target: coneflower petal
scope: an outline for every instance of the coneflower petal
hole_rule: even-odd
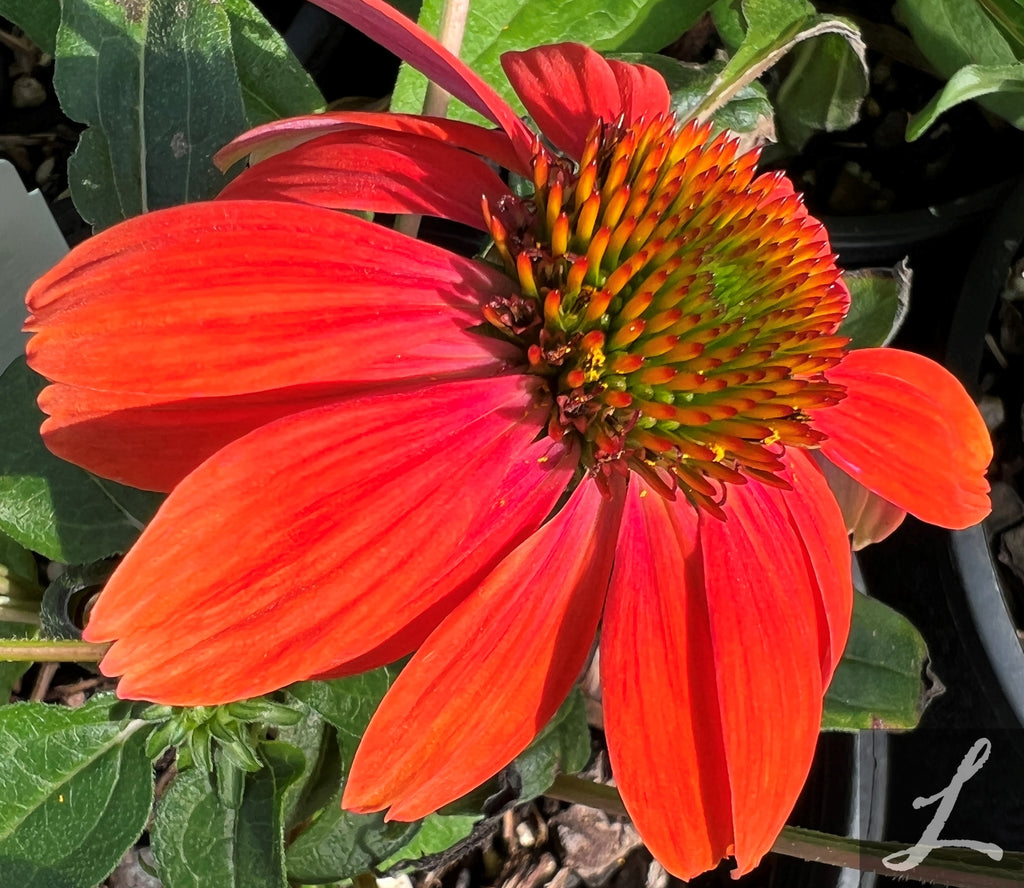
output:
[[[902,509],[927,522],[957,530],[980,522],[991,510],[985,471],[992,458],[992,442],[979,412],[960,383],[945,368],[917,354],[888,348],[854,350],[826,374],[831,382],[846,386],[846,396],[839,404],[813,412],[813,426],[829,437],[820,446],[824,455],[860,483]]]
[[[602,632],[602,677],[606,727],[614,772],[627,807],[651,851],[672,872],[686,880],[715,865],[723,855],[735,855],[738,875],[750,871],[771,846],[797,798],[813,756],[821,715],[819,588],[797,528],[789,515],[803,503],[800,492],[780,490],[754,482],[729,488],[722,521],[703,513],[698,518],[685,500],[672,503],[643,488],[633,494],[626,511]],[[794,500],[791,508],[781,504],[784,496]]]
[[[507,134],[524,162],[528,161],[532,151],[533,135],[515,112],[486,81],[429,35],[383,0],[313,0],[317,4],[384,46],[471,108],[500,126]]]
[[[85,634],[91,641],[117,640],[101,665],[108,674],[122,674],[120,694],[178,705],[220,702],[261,694],[386,649],[391,660],[409,653],[498,562],[537,529],[558,500],[575,467],[576,449],[547,440],[534,442],[545,413],[535,402],[536,382],[528,377],[511,376],[414,388],[404,393],[364,398],[291,416],[256,430],[216,453],[178,486],[114,574],[92,612]],[[264,497],[267,489],[275,491],[271,508]],[[405,648],[386,645],[398,635]]]
[[[652,854],[673,873],[685,879],[716,866],[734,845],[728,771],[723,748],[714,653],[708,620],[696,511],[686,505],[680,509],[636,478],[630,483],[602,627],[600,654],[604,722],[615,779],[628,809]]]
[[[848,636],[853,601],[851,553],[843,515],[822,471],[806,451],[794,448],[787,450],[783,461],[785,468],[779,475],[792,486],[794,491],[777,496],[778,502],[788,513],[817,585],[819,636],[823,685],[827,686],[842,656]]]
[[[482,783],[522,751],[554,714],[580,672],[591,650],[604,599],[622,507],[622,484],[617,486],[620,495],[606,501],[595,483],[586,480],[553,519],[510,554],[423,644],[385,697],[359,747],[346,785],[343,806],[355,811],[371,811],[390,806],[389,819],[412,820],[426,815]]]
[[[493,169],[475,155],[430,138],[404,133],[352,129],[318,138],[267,159],[243,172],[222,191],[218,199],[243,200],[281,200],[335,209],[391,213],[412,213],[436,216],[486,231],[480,201],[494,202],[511,193]]]
[[[214,157],[215,165],[225,171],[248,155],[252,164],[320,136],[352,129],[371,129],[383,132],[404,132],[432,139],[495,161],[498,165],[525,174],[529,169],[515,152],[508,136],[502,130],[485,128],[474,124],[442,118],[379,112],[329,111],[324,113],[307,115],[269,122],[246,132],[221,149]]]
[[[364,385],[419,378],[438,379],[495,366],[495,354],[515,355],[512,348],[467,332],[468,327],[480,323],[479,296],[512,291],[512,284],[498,272],[348,215],[311,207],[274,202],[221,201],[187,206],[140,216],[86,241],[34,285],[27,299],[32,314],[25,327],[36,334],[28,344],[29,365],[52,381],[94,389],[149,395],[165,400],[245,394],[299,385],[358,381]]]
[[[502,54],[501,64],[511,84],[544,135],[558,148],[576,159],[580,157],[588,135],[599,118],[609,125],[624,115],[627,127],[645,114],[648,119],[669,109],[669,95],[663,79],[652,70],[630,65],[612,64],[591,48],[575,43],[562,43]]]

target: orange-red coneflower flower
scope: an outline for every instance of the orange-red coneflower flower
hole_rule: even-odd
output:
[[[30,291],[30,365],[53,382],[41,395],[46,443],[57,453],[107,478],[172,493],[100,596],[85,637],[114,643],[102,665],[124,696],[175,704],[210,704],[261,694],[309,677],[351,674],[415,653],[375,715],[349,774],[344,805],[417,819],[478,785],[520,753],[561,704],[587,659],[599,627],[606,732],[617,784],[643,838],[668,869],[685,879],[734,854],[739,872],[749,871],[772,844],[802,786],[815,748],[824,691],[845,644],[851,605],[849,545],[839,508],[809,452],[812,448],[895,507],[949,528],[974,524],[987,513],[988,436],[975,408],[955,379],[928,359],[887,348],[848,352],[837,331],[849,301],[825,233],[781,175],[755,173],[756,157],[703,126],[677,124],[658,74],[569,43],[505,55],[502,64],[544,138],[540,140],[480,78],[380,0],[318,0],[407,58],[499,128],[402,115],[335,113],[270,124],[229,145],[223,158],[262,157],[215,201],[152,213],[111,228],[76,249]],[[483,260],[465,259],[335,209],[432,214],[479,227],[494,240]],[[532,180],[532,197],[515,197],[488,160]]]

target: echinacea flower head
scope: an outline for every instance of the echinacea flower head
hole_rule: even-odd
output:
[[[539,130],[533,133],[479,77],[379,0],[320,2],[402,54],[499,128],[411,116],[341,112],[273,123],[237,139],[223,159],[257,159],[216,201],[151,213],[101,233],[72,252],[29,293],[30,364],[53,383],[41,394],[46,442],[57,453],[103,476],[171,494],[100,596],[85,636],[113,643],[102,665],[124,696],[180,705],[214,704],[272,691],[304,678],[349,675],[414,654],[372,720],[347,779],[344,806],[414,820],[467,792],[509,763],[556,712],[590,656],[598,628],[605,727],[617,785],[644,840],[671,872],[689,878],[732,854],[742,874],[770,848],[801,788],[813,755],[825,689],[845,644],[851,609],[850,550],[844,520],[811,450],[890,504],[888,524],[903,511],[949,528],[971,525],[987,514],[988,435],[966,392],[936,363],[895,349],[849,350],[838,329],[850,302],[824,231],[780,174],[756,174],[756,157],[706,126],[676,121],[661,77],[570,43],[506,55],[503,67]],[[466,259],[339,210],[432,214],[474,226],[491,237],[483,258]],[[494,165],[521,176],[530,195],[513,194]]]

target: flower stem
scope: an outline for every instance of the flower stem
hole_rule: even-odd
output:
[[[441,45],[457,56],[460,50],[464,35],[469,10],[470,0],[445,0],[438,38]],[[429,81],[423,108],[423,115],[442,117],[446,116],[451,95],[433,81]]]
[[[468,16],[470,0],[445,0],[443,7],[438,41],[457,57],[460,50]],[[445,118],[451,95],[432,81],[428,81],[427,89],[423,107],[423,115]],[[400,215],[395,223],[395,230],[413,238],[417,235],[421,219],[420,214]]]
[[[1024,878],[1024,854],[1007,851],[999,862],[992,861],[980,854],[953,847],[943,847],[931,850],[925,859],[907,874],[916,880],[959,888],[1000,888],[1021,883]],[[806,860],[893,876],[894,872],[885,865],[884,858],[893,853],[905,851],[909,844],[866,841],[786,826],[772,847],[774,853]],[[558,800],[587,805],[620,815],[627,813],[616,788],[560,774],[545,794]]]
[[[553,785],[544,793],[550,798],[600,809],[613,814],[628,816],[620,795],[614,787],[561,774],[556,776]]]
[[[32,639],[23,641],[13,640],[4,640],[0,645],[0,661],[58,662],[98,662],[110,646],[106,644],[94,644],[72,640],[44,641]]]

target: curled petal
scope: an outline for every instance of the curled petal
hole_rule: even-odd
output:
[[[433,139],[411,134],[352,129],[311,140],[245,170],[220,193],[220,199],[243,200],[283,200],[323,207],[387,213],[412,213],[436,216],[486,230],[480,204],[483,198],[491,205],[510,191],[488,165],[476,156]]]
[[[399,13],[384,0],[313,0],[316,4],[337,16],[382,45],[474,110],[498,125],[505,131],[523,162],[528,163],[532,153],[533,136],[511,107],[476,73],[413,22]]]
[[[839,505],[848,531],[852,536],[852,549],[857,551],[871,544],[884,540],[902,524],[906,512],[869,490],[827,459],[821,457],[820,466]]]
[[[642,117],[649,119],[654,115],[669,112],[671,99],[666,82],[658,72],[648,66],[633,64],[612,59],[606,61],[617,83],[622,105],[622,112],[627,122],[633,122]]]
[[[52,381],[90,389],[152,396],[160,401],[247,394],[293,386],[340,382],[375,383],[493,373],[501,361],[514,359],[514,352],[466,331],[480,322],[480,296],[511,291],[511,281],[485,267],[345,214],[277,202],[216,201],[156,212],[132,219],[85,242],[36,283],[29,294],[29,365]]]
[[[571,477],[577,453],[548,439],[534,443],[547,411],[535,399],[535,380],[510,375],[481,381],[463,381],[363,398],[283,418],[224,447],[178,485],[112,577],[93,610],[85,634],[92,641],[116,640],[101,665],[106,674],[122,674],[119,695],[178,705],[212,704],[265,693],[375,653],[386,662],[407,654],[507,555],[543,522]]]
[[[321,136],[353,129],[371,129],[382,132],[400,132],[425,137],[494,161],[500,166],[522,173],[529,171],[516,154],[507,135],[502,130],[490,130],[473,124],[441,118],[378,112],[334,111],[273,121],[250,130],[233,140],[214,156],[215,163],[223,172],[248,155],[254,163]]]
[[[668,111],[668,92],[663,79],[651,69],[619,63],[612,64],[591,48],[577,43],[562,43],[502,54],[501,63],[509,80],[543,134],[558,148],[576,159],[580,156],[586,138],[598,119],[611,124],[624,114],[627,126],[640,117]]]
[[[819,580],[782,496],[800,497],[796,491],[784,492],[753,482],[730,490],[723,520],[694,514],[686,501],[672,503],[633,485],[625,512],[602,634],[601,664],[606,727],[614,772],[626,805],[647,845],[669,870],[686,880],[715,865],[722,856],[735,855],[738,876],[752,869],[773,843],[800,791],[812,759],[820,721],[822,699]]]
[[[821,445],[821,453],[860,483],[893,504],[927,522],[958,530],[981,521],[991,509],[985,472],[993,454],[989,435],[979,412],[959,382],[946,369],[919,355],[894,349],[855,349],[828,373],[829,381],[846,386],[846,396],[839,404],[814,412],[814,427],[829,436]]]
[[[603,603],[621,510],[621,497],[604,500],[596,484],[585,480],[553,519],[510,554],[425,642],[385,697],[362,740],[346,785],[342,806],[355,811],[371,811],[390,806],[389,819],[415,820],[455,799],[486,780],[523,750],[554,714],[578,676],[591,649]]]

